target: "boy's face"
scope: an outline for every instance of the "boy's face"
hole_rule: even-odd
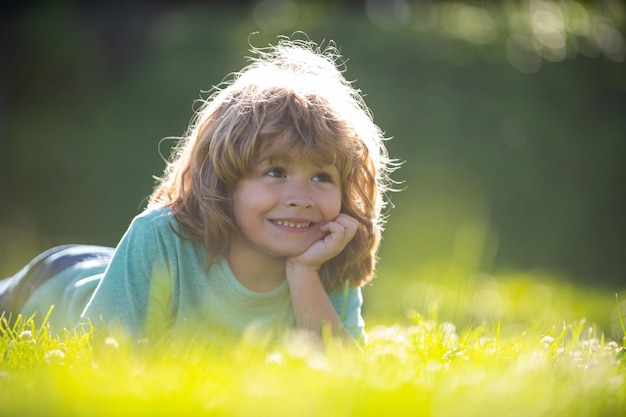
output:
[[[257,163],[249,176],[239,181],[233,192],[233,209],[238,232],[231,243],[231,250],[245,250],[264,257],[280,258],[296,256],[302,254],[315,242],[326,235],[318,230],[322,224],[333,220],[340,214],[342,199],[339,169],[332,165],[320,167],[305,159],[280,161],[270,163],[270,159],[263,159]]]

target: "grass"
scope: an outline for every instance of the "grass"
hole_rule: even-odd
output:
[[[44,318],[39,320],[19,318],[13,326],[0,321],[0,416],[153,416],[157,415],[198,416],[455,416],[524,416],[626,416],[626,359],[625,292],[619,295],[598,289],[583,288],[538,271],[468,277],[467,270],[448,263],[409,271],[382,267],[378,278],[365,290],[368,343],[363,348],[347,347],[327,337],[323,345],[300,333],[291,333],[278,340],[248,333],[238,341],[186,340],[132,344],[120,338],[105,337],[93,331],[52,334]]]
[[[291,333],[276,341],[257,335],[246,335],[237,341],[220,343],[208,340],[178,340],[167,343],[142,343],[134,345],[111,337],[102,339],[95,332],[51,334],[47,326],[30,319],[0,326],[0,416],[54,415],[65,416],[155,415],[302,416],[417,416],[620,416],[626,412],[626,349],[623,341],[607,340],[594,324],[581,320],[556,324],[546,331],[530,323],[512,327],[523,331],[516,333],[505,323],[494,321],[459,329],[452,323],[438,319],[432,308],[427,317],[411,309],[401,323],[377,325],[369,329],[369,343],[361,349],[327,338],[323,346],[304,334]]]

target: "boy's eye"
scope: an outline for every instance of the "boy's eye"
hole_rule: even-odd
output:
[[[285,176],[285,170],[281,168],[272,168],[266,172],[266,175],[273,177],[281,178]]]
[[[333,183],[333,176],[327,173],[319,173],[313,176],[313,181],[320,182],[324,182]]]

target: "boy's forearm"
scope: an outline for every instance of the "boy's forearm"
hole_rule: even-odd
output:
[[[308,330],[317,333],[325,326],[329,326],[334,335],[340,334],[344,337],[350,337],[348,332],[344,329],[342,323],[329,298],[316,270],[287,265],[287,278],[289,285],[293,308],[298,328]]]

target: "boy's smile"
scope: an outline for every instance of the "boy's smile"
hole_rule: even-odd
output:
[[[339,215],[341,207],[341,196],[340,173],[334,165],[320,167],[306,160],[288,160],[270,164],[269,160],[265,159],[256,164],[251,175],[239,181],[233,193],[233,210],[238,232],[231,243],[231,254],[244,250],[250,255],[255,254],[265,257],[278,258],[292,257],[304,253],[314,242],[323,238],[326,234],[318,230],[320,226],[335,219]]]
[[[306,228],[308,227],[312,224],[308,222],[304,223],[293,222],[282,220],[269,220],[273,223],[280,226],[284,226],[290,228]]]

